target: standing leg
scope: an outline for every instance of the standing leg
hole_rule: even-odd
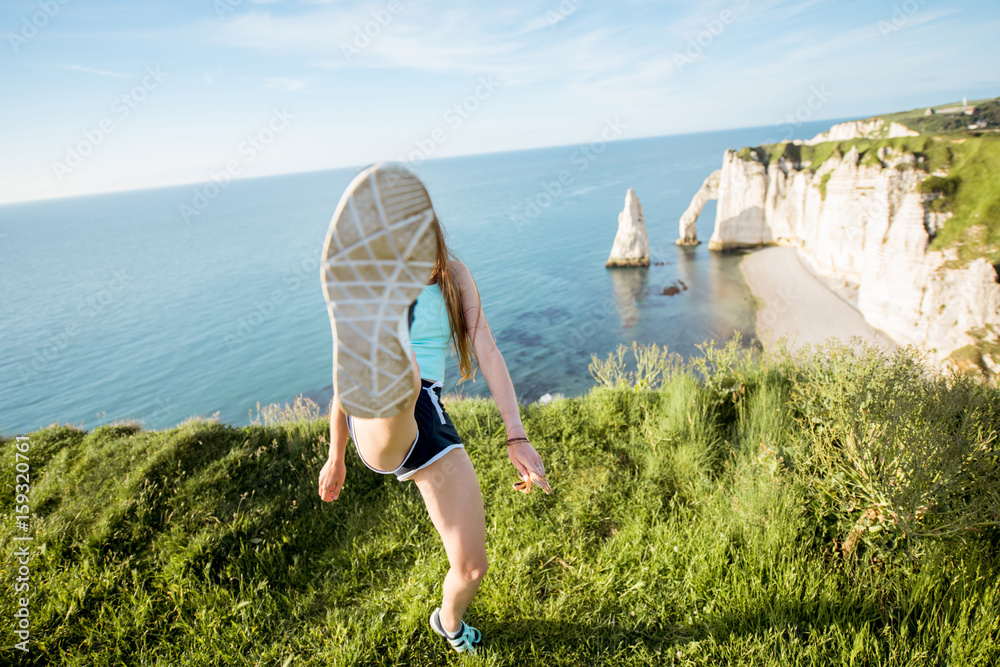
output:
[[[449,560],[450,568],[445,578],[440,616],[441,624],[447,632],[454,633],[460,629],[462,616],[476,593],[488,567],[485,544],[485,519],[481,491],[474,469],[466,451],[460,447],[449,452],[436,462],[416,472],[412,477],[423,497],[431,520],[441,536]]]

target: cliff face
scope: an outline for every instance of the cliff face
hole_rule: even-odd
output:
[[[716,170],[706,178],[687,209],[682,215],[679,222],[679,238],[674,242],[681,246],[692,246],[700,243],[697,238],[697,230],[696,223],[704,206],[708,201],[718,199],[718,189],[721,170]]]
[[[955,252],[929,250],[932,235],[946,223],[947,214],[935,213],[928,205],[929,197],[917,188],[927,174],[912,167],[918,158],[911,154],[878,153],[878,160],[861,160],[855,147],[845,155],[829,157],[815,171],[781,158],[764,165],[758,152],[747,158],[728,150],[725,155],[720,177],[717,218],[709,249],[726,249],[775,243],[798,246],[801,257],[819,274],[856,290],[856,305],[866,320],[901,344],[913,344],[928,350],[934,362],[947,365],[953,352],[974,344],[979,351],[966,360],[993,374],[1000,373],[1000,358],[982,350],[995,348],[1000,336],[1000,287],[994,267],[982,258],[956,269]]]
[[[914,131],[897,122],[891,122],[887,124],[880,117],[864,120],[850,121],[834,125],[828,131],[817,134],[813,139],[803,142],[807,145],[813,145],[829,141],[841,141],[862,138],[874,139],[913,136],[919,136],[919,132]]]

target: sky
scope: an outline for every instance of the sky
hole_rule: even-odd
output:
[[[624,139],[742,127],[773,126],[776,139],[788,138],[803,121],[860,117],[958,100],[1000,96],[1000,4],[995,0],[947,2],[943,0],[730,0],[697,2],[564,0],[496,2],[445,0],[377,0],[373,2],[318,0],[5,0],[0,7],[0,203],[363,165],[396,158],[418,165],[423,159],[581,143],[596,139],[612,123]]]

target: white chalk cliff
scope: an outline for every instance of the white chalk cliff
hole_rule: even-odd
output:
[[[834,125],[830,130],[817,134],[813,139],[802,142],[808,145],[814,145],[828,141],[843,141],[861,138],[875,139],[914,136],[919,136],[919,132],[914,131],[897,122],[890,122],[887,126],[883,119],[879,118],[851,121]]]
[[[935,213],[927,204],[933,196],[921,193],[917,186],[928,175],[914,167],[915,155],[879,151],[878,160],[860,160],[857,148],[852,148],[846,155],[829,157],[813,172],[782,157],[765,165],[759,152],[742,159],[735,151],[726,150],[719,176],[717,216],[709,248],[717,250],[773,244],[796,245],[803,260],[819,275],[855,290],[855,304],[865,319],[901,345],[912,344],[928,350],[930,360],[940,366],[962,365],[951,354],[970,345],[980,345],[973,363],[995,377],[1000,373],[1000,358],[983,351],[982,343],[1000,343],[1000,286],[995,268],[983,258],[960,267],[954,250],[931,250],[928,243],[951,215]]]
[[[686,246],[698,245],[696,223],[704,206],[707,201],[718,199],[718,189],[721,170],[717,170],[707,177],[692,200],[689,206],[681,217],[679,224],[679,238],[675,241],[675,245]]]
[[[618,216],[618,228],[611,253],[606,263],[608,267],[649,266],[649,242],[642,207],[633,189],[629,188],[627,192],[623,211]]]

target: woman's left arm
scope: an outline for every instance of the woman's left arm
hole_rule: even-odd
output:
[[[451,261],[452,266],[461,291],[463,309],[479,367],[501,414],[505,426],[507,439],[527,437],[521,421],[516,394],[505,362],[497,346],[484,314],[476,285],[470,271],[461,262]],[[545,476],[545,470],[541,458],[530,443],[526,440],[507,446],[508,456],[523,480],[529,479],[528,472],[532,471],[539,475]]]

